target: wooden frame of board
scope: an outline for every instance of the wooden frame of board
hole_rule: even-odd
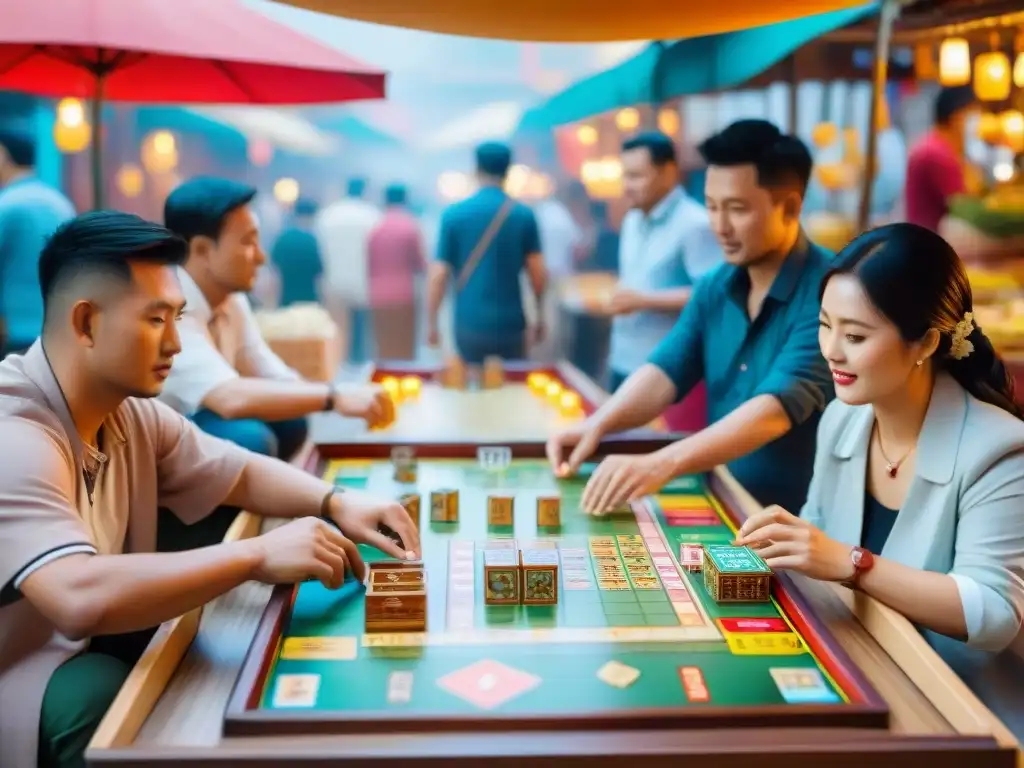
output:
[[[908,757],[926,758],[932,768],[1024,766],[1019,746],[1007,728],[983,705],[904,618],[865,595],[852,593],[842,587],[793,579],[801,596],[816,607],[827,605],[841,625],[847,651],[872,664],[860,666],[889,702],[896,720],[914,721],[913,700],[932,709],[943,726],[916,723],[906,730],[933,735],[887,734],[881,740],[869,729],[754,728],[729,730],[732,750],[723,755],[720,736],[711,729],[579,732],[516,733],[472,734],[459,741],[450,734],[396,734],[386,739],[370,736],[301,738],[293,737],[221,738],[220,743],[182,748],[166,741],[139,743],[139,736],[159,703],[176,708],[201,705],[170,690],[178,668],[200,630],[201,608],[162,625],[126,682],[92,740],[87,757],[90,765],[128,768],[163,765],[265,767],[286,763],[293,766],[368,765],[398,768],[459,765],[518,766],[526,764],[572,766],[616,765],[643,753],[645,766],[678,766],[681,758],[720,768],[748,768],[753,761],[761,768],[793,768],[794,762],[838,768],[861,768],[867,759],[876,768],[904,768]],[[711,472],[715,488],[739,515],[748,515],[760,507],[722,467]],[[572,366],[561,364],[554,369],[591,404],[599,404],[608,395]],[[226,536],[233,541],[259,533],[261,519],[243,512]],[[311,468],[320,458],[311,450],[306,465]],[[159,702],[164,694],[175,697],[172,702]],[[901,678],[900,689],[893,688],[896,675]]]

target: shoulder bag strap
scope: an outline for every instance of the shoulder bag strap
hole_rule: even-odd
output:
[[[499,209],[474,248],[458,276],[456,284],[456,291],[461,292],[476,269],[481,259],[500,229],[515,203],[511,198],[507,198]]]

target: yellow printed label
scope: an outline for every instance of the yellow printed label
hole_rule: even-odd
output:
[[[707,510],[712,508],[710,501],[705,495],[655,495],[655,500],[662,509],[681,510]]]
[[[725,633],[726,641],[731,652],[736,655],[797,655],[807,652],[797,634],[785,632],[771,632],[769,633]]]
[[[357,656],[357,641],[356,637],[290,637],[285,639],[281,653],[281,658],[289,660],[337,660],[341,661],[354,660]]]

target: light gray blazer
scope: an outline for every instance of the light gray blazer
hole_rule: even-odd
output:
[[[917,446],[916,473],[881,556],[913,568],[951,574],[961,595],[968,633],[967,645],[981,650],[998,651],[1008,646],[1020,631],[1024,609],[1024,423],[1008,413],[974,398],[946,373],[938,376]],[[826,409],[819,425],[813,478],[801,516],[838,541],[859,546],[862,532],[867,460],[874,419],[871,406],[851,406],[835,399]]]

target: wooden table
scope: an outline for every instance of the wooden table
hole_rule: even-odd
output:
[[[1011,734],[943,663],[908,622],[879,603],[835,586],[796,578],[797,586],[818,616],[891,709],[890,729],[752,728],[729,730],[724,749],[722,731],[696,729],[620,730],[573,732],[408,733],[387,735],[277,736],[223,737],[224,709],[271,592],[270,588],[249,583],[197,610],[163,626],[128,680],[91,743],[88,758],[92,766],[186,765],[191,766],[353,766],[544,765],[609,765],[641,755],[645,764],[677,767],[683,759],[701,766],[784,767],[826,765],[830,768],[904,766],[918,757],[934,768],[1009,766],[1021,764],[1019,749]],[[713,474],[747,513],[758,508],[754,500],[721,468]],[[600,402],[604,393],[573,371],[562,366],[560,375],[592,403]],[[494,443],[512,443],[500,434],[513,421],[523,430],[524,409],[510,415],[502,410],[491,416]],[[262,523],[252,516],[242,514],[228,535],[235,539],[258,533]],[[539,435],[550,425],[534,422],[529,428]],[[333,427],[322,422],[316,434],[327,435]]]

